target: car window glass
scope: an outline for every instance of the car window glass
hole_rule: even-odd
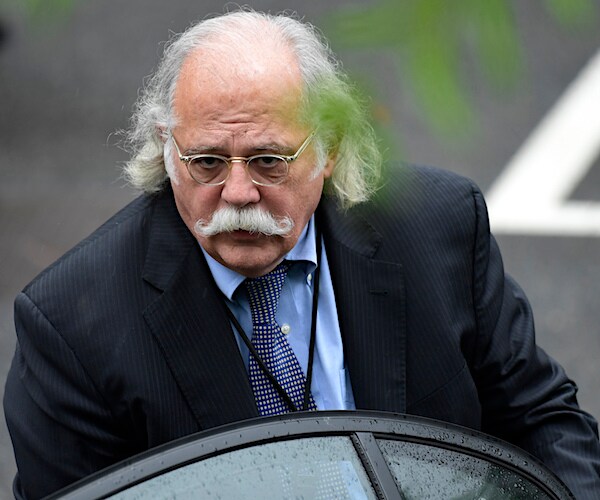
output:
[[[182,467],[132,487],[111,497],[112,499],[127,500],[146,498],[192,499],[203,498],[236,499],[334,499],[366,500],[377,498],[349,437],[334,436],[330,437],[307,438],[290,441],[280,441],[237,450]]]
[[[474,499],[499,500],[508,498],[531,499],[545,499],[550,498],[537,487],[519,474],[481,459],[454,451],[422,444],[392,440],[378,440],[379,445],[393,474],[394,478],[406,499],[450,499],[461,500]]]

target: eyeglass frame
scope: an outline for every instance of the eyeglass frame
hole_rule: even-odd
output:
[[[173,133],[170,133],[170,137],[173,141],[179,160],[185,163],[189,174],[193,181],[201,185],[212,186],[219,186],[224,184],[230,176],[233,166],[233,162],[244,162],[246,171],[254,184],[259,186],[268,187],[279,185],[284,182],[289,173],[289,164],[297,159],[304,151],[308,146],[316,134],[316,131],[312,131],[293,155],[267,154],[260,154],[247,157],[237,156],[228,157],[216,154],[204,154],[182,155],[179,147]],[[284,161],[286,165],[286,172],[280,182],[268,184],[262,183],[254,179],[248,169],[248,163],[254,159],[263,157],[273,157]],[[192,161],[198,158],[206,158],[208,157],[223,160],[227,165],[228,169],[226,177],[221,181],[214,183],[201,182],[194,177],[190,168]]]

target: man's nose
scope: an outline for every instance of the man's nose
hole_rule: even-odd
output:
[[[246,163],[242,160],[232,160],[229,175],[224,184],[221,195],[222,199],[228,203],[237,207],[242,207],[252,203],[257,203],[260,199],[260,192],[257,185],[253,183],[247,169]]]

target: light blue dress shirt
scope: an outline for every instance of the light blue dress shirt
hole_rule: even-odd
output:
[[[312,395],[319,410],[354,410],[355,405],[348,372],[344,362],[343,349],[332,282],[324,246],[323,243],[321,255],[316,340],[311,388]],[[296,245],[284,258],[292,263],[282,290],[276,317],[305,374],[307,373],[308,355],[311,325],[313,278],[317,265],[315,220],[313,216],[303,231]],[[252,338],[252,323],[249,303],[245,286],[240,286],[246,278],[219,263],[202,249],[217,285],[227,299],[226,303],[250,339]],[[232,325],[243,358],[248,369],[249,351],[236,330]]]

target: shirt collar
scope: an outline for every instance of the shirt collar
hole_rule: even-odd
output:
[[[308,272],[313,272],[317,265],[315,220],[313,215],[303,230],[295,246],[284,257],[285,260],[292,261],[303,261],[307,264],[306,268]],[[217,261],[208,254],[201,245],[202,251],[217,285],[221,291],[229,300],[233,300],[232,297],[236,290],[246,277],[228,268]]]

